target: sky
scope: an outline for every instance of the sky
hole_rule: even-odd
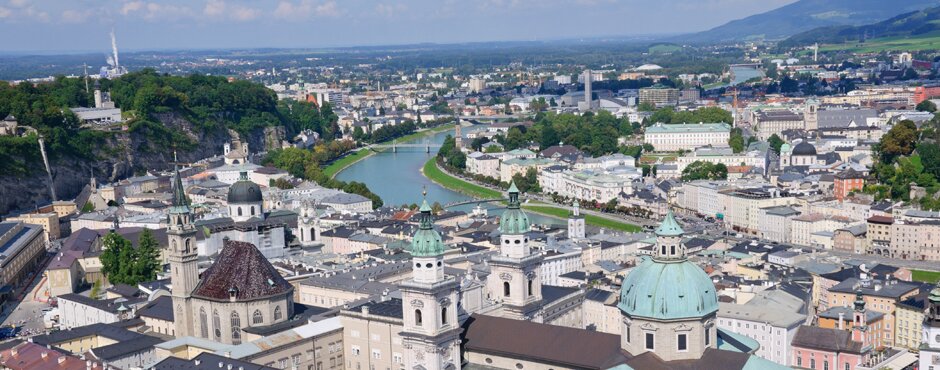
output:
[[[106,51],[110,48],[109,31],[114,28],[121,50],[203,49],[271,47],[276,48],[312,48],[346,46],[574,39],[595,37],[685,33],[709,29],[729,21],[783,6],[796,0],[17,0],[0,0],[0,53]]]

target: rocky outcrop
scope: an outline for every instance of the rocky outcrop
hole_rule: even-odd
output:
[[[97,160],[78,159],[51,154],[51,164],[56,192],[59,200],[71,200],[89,183],[92,176],[101,184],[118,181],[151,170],[165,170],[173,167],[173,148],[159,148],[149,141],[146,134],[141,132],[120,132],[114,134],[102,148],[95,148]],[[47,179],[42,162],[37,161],[28,175],[20,177],[0,173],[0,216],[31,209],[52,202]],[[192,123],[176,113],[162,113],[154,116],[158,121],[167,127],[185,133],[196,146],[180,145],[177,149],[178,161],[187,163],[222,154],[223,145],[231,140],[229,130],[222,128],[206,132],[194,127]],[[278,148],[286,137],[285,127],[268,127],[251,133],[246,139],[250,144],[249,148],[253,153]]]

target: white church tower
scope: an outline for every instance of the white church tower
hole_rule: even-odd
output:
[[[314,203],[306,200],[302,202],[297,228],[300,244],[303,246],[310,246],[320,240],[320,222],[319,217],[316,211],[316,207]]]
[[[940,369],[940,288],[934,288],[929,294],[927,302],[927,310],[924,321],[922,325],[923,331],[922,343],[919,354],[919,369]]]
[[[527,216],[521,209],[518,189],[513,182],[508,190],[509,198],[507,210],[502,214],[500,221],[500,252],[490,259],[491,274],[487,279],[487,283],[490,299],[501,302],[504,317],[522,320],[542,322],[542,302],[540,269],[543,258],[541,254],[532,252],[528,245],[528,237],[526,233],[531,229]]]
[[[432,370],[455,369],[460,367],[460,357],[459,336],[462,329],[458,321],[457,307],[459,286],[456,278],[444,276],[443,254],[446,248],[439,233],[433,227],[433,218],[430,207],[425,199],[420,209],[420,227],[413,237],[412,242],[408,249],[412,256],[412,278],[400,283],[403,305],[403,330],[401,334],[405,351],[406,369],[417,369]]]
[[[585,222],[584,216],[580,215],[580,211],[579,202],[576,200],[573,206],[573,210],[571,214],[568,219],[568,239],[583,239],[586,237]]]

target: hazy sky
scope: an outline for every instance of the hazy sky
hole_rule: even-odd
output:
[[[796,0],[402,0],[27,0],[0,0],[0,52],[37,51],[106,51],[109,47],[108,33],[112,27],[116,30],[120,47],[125,50],[158,49],[265,47],[314,47],[401,44],[405,43],[564,39],[581,37],[676,33],[704,30],[731,20],[779,7]]]

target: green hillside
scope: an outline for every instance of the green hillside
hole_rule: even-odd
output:
[[[920,50],[936,48],[933,44],[935,37],[940,36],[940,7],[933,7],[900,15],[881,22],[860,26],[840,26],[822,27],[795,35],[780,43],[784,47],[793,47],[813,44],[817,42],[821,44],[837,44],[838,46],[827,50],[842,50],[853,49],[874,51],[888,49],[892,47],[903,48],[913,48],[909,50]]]

